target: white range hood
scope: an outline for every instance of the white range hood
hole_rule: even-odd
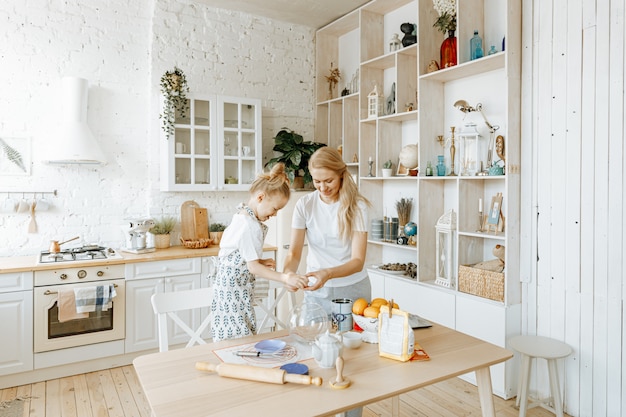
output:
[[[59,131],[49,149],[46,163],[54,164],[104,164],[106,160],[105,156],[87,124],[88,83],[86,79],[74,77],[63,77],[62,82],[62,105],[60,118],[62,122]]]

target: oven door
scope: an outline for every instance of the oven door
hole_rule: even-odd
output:
[[[116,340],[125,339],[125,280],[121,279],[112,280],[50,286],[34,288],[34,353],[42,352]],[[112,301],[112,307],[105,311],[97,311],[88,313],[88,317],[75,319],[59,323],[58,316],[57,296],[59,289],[68,290],[81,287],[96,286],[101,285],[115,285],[116,295]]]

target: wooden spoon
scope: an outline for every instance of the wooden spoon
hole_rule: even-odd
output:
[[[34,199],[30,207],[30,220],[28,228],[28,233],[37,233],[37,226],[35,218],[36,201]]]

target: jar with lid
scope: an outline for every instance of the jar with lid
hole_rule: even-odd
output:
[[[446,167],[444,161],[444,156],[442,155],[438,155],[437,174],[439,176],[445,176],[446,174]]]

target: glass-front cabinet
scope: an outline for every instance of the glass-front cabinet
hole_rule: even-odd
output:
[[[209,95],[189,97],[188,102],[188,110],[184,118],[178,110],[175,115],[174,134],[168,139],[162,138],[164,162],[162,167],[161,190],[169,191],[246,190],[254,179],[256,173],[261,170],[261,101],[257,99],[238,98]]]

